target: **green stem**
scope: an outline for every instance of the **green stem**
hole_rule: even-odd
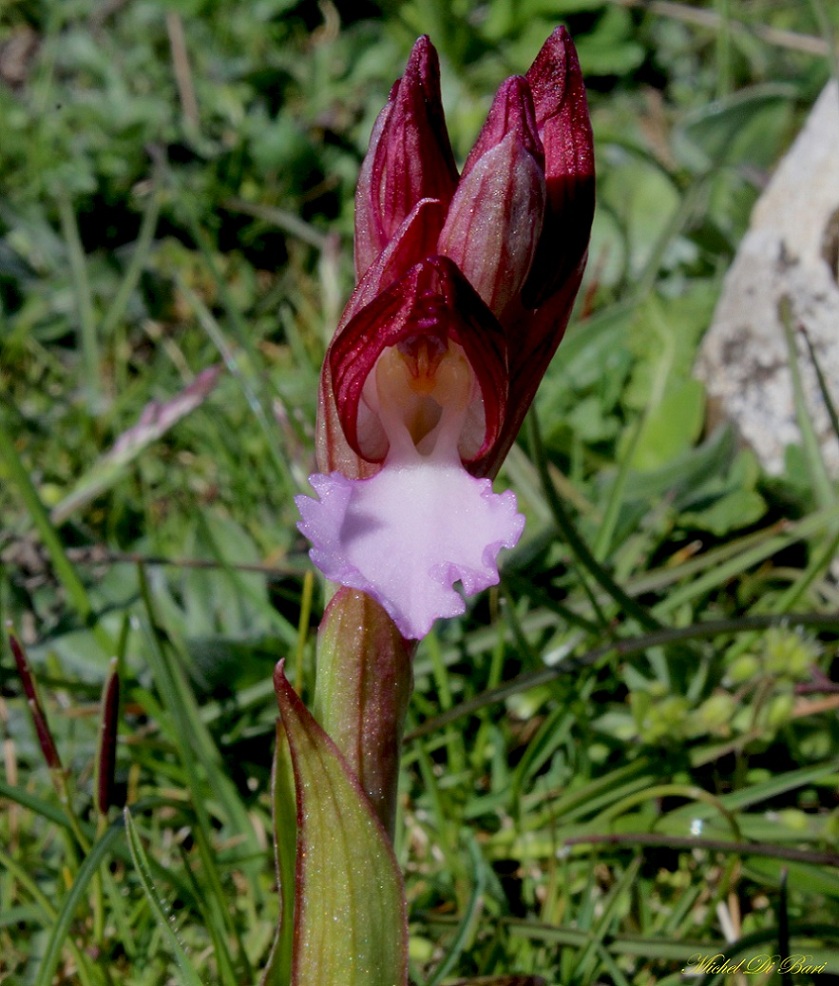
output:
[[[63,194],[58,200],[58,206],[63,236],[66,241],[78,308],[80,349],[82,353],[85,379],[85,384],[91,404],[95,406],[100,397],[99,374],[100,363],[94,312],[85,256],[79,233],[75,214],[70,199]]]
[[[413,683],[413,663],[414,643],[403,639],[387,613],[370,597],[358,591],[340,588],[327,606],[318,633],[316,682],[312,710],[316,719],[338,748],[370,799],[373,808],[392,840],[395,826],[397,792],[402,735]]]
[[[731,71],[732,51],[732,40],[731,36],[729,0],[716,0],[719,18],[719,29],[716,36],[717,84],[717,98],[720,99],[730,94],[732,88]]]
[[[304,660],[312,605],[315,580],[313,571],[309,569],[304,574],[302,587],[300,613],[298,624],[298,632],[294,658],[294,684],[297,691],[302,694],[304,683]]]

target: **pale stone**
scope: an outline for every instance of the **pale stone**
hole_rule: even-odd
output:
[[[728,272],[712,325],[703,340],[696,369],[718,411],[735,425],[745,441],[752,446],[767,471],[777,474],[783,470],[785,446],[802,441],[796,422],[789,354],[780,313],[783,299],[788,299],[793,329],[805,328],[835,407],[839,404],[839,90],[835,81],[824,89],[804,126],[753,210],[749,229]],[[804,338],[797,338],[798,360],[809,410],[831,474],[839,477],[839,442],[833,431]]]

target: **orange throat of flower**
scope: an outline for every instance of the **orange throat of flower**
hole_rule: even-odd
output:
[[[375,392],[370,403],[374,406],[392,447],[402,448],[407,439],[420,454],[428,454],[439,447],[442,438],[457,446],[469,405],[475,400],[478,389],[474,373],[461,347],[455,343],[428,336],[418,336],[384,350],[377,361],[374,372]]]

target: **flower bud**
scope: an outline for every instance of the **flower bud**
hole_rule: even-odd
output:
[[[111,805],[116,804],[115,785],[116,752],[119,722],[120,690],[120,677],[117,667],[117,659],[112,659],[103,689],[101,703],[101,715],[95,774],[96,778],[96,801],[97,809],[101,815],[106,815]]]
[[[428,38],[423,35],[414,45],[403,77],[394,84],[389,98],[374,127],[368,152],[362,165],[356,194],[355,257],[357,278],[361,279],[417,203],[424,198],[436,198],[448,205],[457,183],[457,171],[445,122],[440,93],[439,63],[436,52]]]
[[[11,648],[41,750],[45,761],[51,770],[61,772],[62,763],[44,710],[37,691],[35,677],[26,652],[13,630],[11,623],[6,623]]]
[[[482,132],[466,162],[439,241],[440,252],[454,260],[492,312],[500,319],[511,299],[519,293],[529,273],[542,229],[546,198],[543,150],[537,131],[532,98],[527,82],[522,77],[511,77],[499,89]]]
[[[533,94],[537,126],[544,148],[548,206],[536,260],[523,293],[523,301],[526,307],[537,308],[569,278],[585,260],[594,209],[594,161],[593,138],[582,74],[575,48],[566,28],[558,27],[546,41],[526,75]]]

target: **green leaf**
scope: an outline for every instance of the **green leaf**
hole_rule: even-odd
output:
[[[718,536],[723,536],[729,532],[752,524],[762,517],[766,509],[765,501],[756,491],[744,489],[736,489],[724,495],[705,510],[683,513],[679,522],[684,526],[706,530]]]
[[[280,663],[274,676],[278,702],[291,753],[298,809],[292,986],[404,986],[407,982],[407,923],[402,879],[390,842],[369,801],[338,750],[299,699],[285,677]]]
[[[293,927],[295,896],[295,876],[297,809],[293,770],[288,738],[281,722],[276,723],[276,743],[272,774],[273,823],[276,864],[280,893],[280,918],[268,962],[260,980],[260,986],[286,986],[290,983],[293,948]]]
[[[788,124],[791,104],[796,90],[787,83],[760,83],[703,106],[687,116],[683,126],[683,134],[708,161],[733,163],[743,160],[770,165],[778,153],[778,139]]]
[[[667,393],[656,407],[652,408],[644,420],[634,453],[632,463],[635,468],[642,470],[654,470],[664,466],[679,454],[690,448],[699,435],[704,419],[704,388],[697,380],[686,380],[681,385]]]
[[[629,12],[618,7],[610,7],[602,16],[591,34],[579,36],[576,42],[580,60],[585,72],[590,75],[624,75],[630,73],[642,63],[645,55],[644,48],[634,38],[634,30]]]

